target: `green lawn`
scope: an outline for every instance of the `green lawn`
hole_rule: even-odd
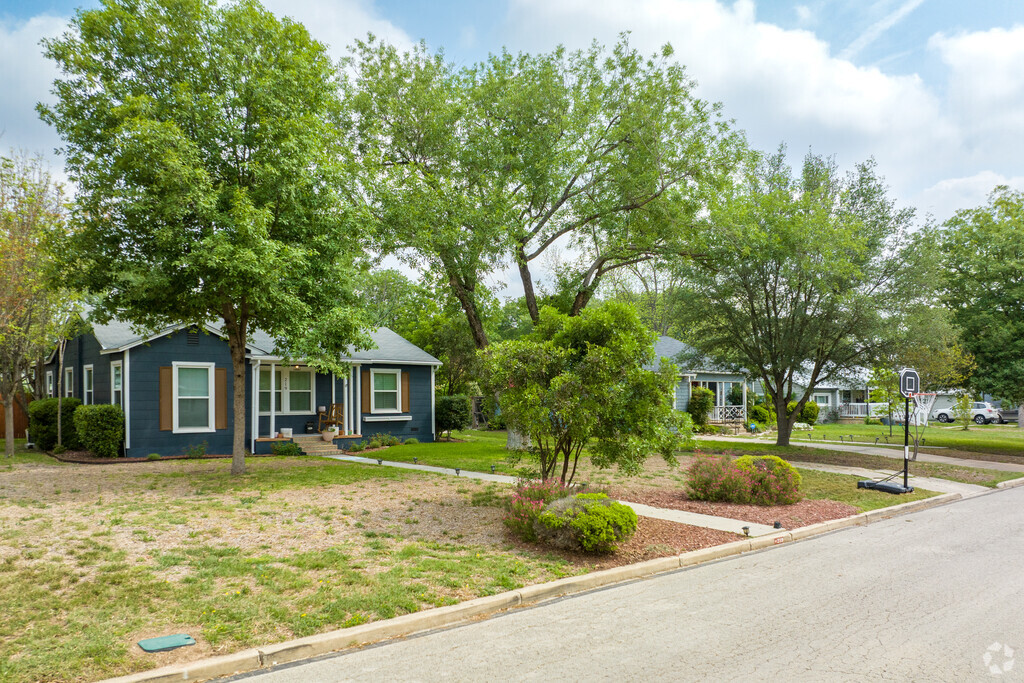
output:
[[[980,426],[972,424],[968,430],[932,422],[923,432],[925,452],[932,446],[951,450],[950,455],[962,455],[972,453],[1014,456],[1007,461],[1024,462],[1016,457],[1024,455],[1024,431],[1013,425],[992,425]],[[877,437],[879,444],[889,443],[899,445],[903,443],[902,426],[893,426],[890,433],[890,427],[881,425],[847,424],[816,425],[808,437],[808,432],[794,432],[793,440],[808,441],[838,441],[841,435],[847,442],[852,434],[856,442],[874,444]],[[941,454],[943,450],[937,449],[935,453]]]
[[[18,464],[38,464],[61,465],[61,462],[35,449],[25,449],[26,439],[15,439],[15,453],[13,457],[6,457],[6,443],[5,439],[0,438],[0,467]]]
[[[698,448],[706,453],[733,455],[753,454],[762,455],[775,455],[792,462],[819,463],[839,466],[858,467],[876,470],[894,470],[902,468],[902,459],[895,459],[882,456],[838,451],[800,446],[783,446],[762,442],[729,442],[698,440]],[[941,463],[916,462],[910,462],[909,472],[914,475],[940,478],[995,488],[1000,482],[1022,477],[1021,473],[989,469],[965,467]]]
[[[863,512],[928,498],[939,495],[935,492],[916,488],[912,493],[896,495],[878,491],[857,488],[857,483],[862,477],[798,468],[802,478],[802,491],[807,499],[826,499],[848,504],[857,508]]]
[[[433,443],[405,444],[382,451],[367,453],[365,457],[379,457],[387,460],[412,463],[414,459],[420,464],[482,472],[490,472],[493,464],[497,473],[515,475],[519,466],[529,464],[525,461],[516,466],[510,465],[506,459],[508,453],[505,449],[507,434],[503,431],[468,430],[453,433],[453,442],[440,441]]]

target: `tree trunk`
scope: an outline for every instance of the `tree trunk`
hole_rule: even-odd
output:
[[[1020,429],[1024,428],[1024,404],[1018,405],[1018,412],[1017,427]]]
[[[520,275],[524,290],[524,297],[530,317],[534,324],[539,323],[539,310],[528,262],[521,244],[517,251],[516,258]]]
[[[232,362],[233,376],[233,398],[232,413],[233,431],[231,475],[241,475],[246,473],[245,460],[246,386],[245,379],[245,355],[247,322],[244,311],[240,317],[231,305],[226,305],[223,312]]]
[[[781,446],[789,446],[792,432],[792,428],[797,416],[796,410],[792,416],[787,415],[788,401],[783,398],[776,397],[776,404],[777,428],[778,428],[776,445]]]
[[[507,450],[524,450],[530,447],[530,441],[528,436],[519,432],[510,425],[507,430],[507,435],[506,446]]]
[[[449,280],[453,292],[460,303],[467,318],[475,345],[479,349],[484,349],[488,344],[488,340],[470,290],[458,278],[455,274],[449,274]]]
[[[5,436],[5,453],[6,457],[13,457],[14,453],[14,410],[16,389],[4,398]]]
[[[587,288],[577,292],[572,305],[571,310],[569,315],[572,317],[578,316],[587,305],[593,296],[593,289]]]

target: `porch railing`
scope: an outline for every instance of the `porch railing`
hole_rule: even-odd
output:
[[[876,409],[881,409],[888,404],[880,403],[844,403],[839,406],[839,413],[841,417],[866,417],[875,415]]]
[[[746,415],[745,406],[715,406],[711,413],[711,421],[718,422],[745,421]]]

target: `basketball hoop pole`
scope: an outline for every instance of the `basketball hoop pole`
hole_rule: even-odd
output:
[[[905,417],[904,421],[905,431],[904,462],[904,487],[906,490],[909,486],[908,479],[909,455],[909,409],[910,397],[909,394],[905,397]]]

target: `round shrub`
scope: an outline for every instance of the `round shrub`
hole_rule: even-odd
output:
[[[765,406],[759,405],[755,405],[750,407],[748,414],[748,418],[761,425],[768,424],[769,420],[769,411]]]
[[[408,437],[403,443],[406,445],[411,445],[420,444],[419,440],[415,437]]]
[[[809,400],[804,406],[801,412],[801,421],[813,426],[817,422],[820,412],[820,407],[818,403]]]
[[[746,503],[750,500],[751,481],[749,476],[737,468],[726,456],[712,456],[699,454],[687,472],[687,494],[690,499],[714,502]]]
[[[557,479],[549,479],[542,481],[521,480],[517,482],[516,489],[509,501],[508,508],[503,519],[504,524],[515,535],[525,541],[532,542],[538,540],[534,528],[534,523],[547,504],[553,501],[567,496],[567,487]]]
[[[62,399],[51,398],[34,401],[28,404],[29,422],[29,430],[33,441],[41,451],[52,451],[56,444],[57,436],[57,421],[58,401],[61,401],[61,410],[62,418],[61,423],[62,441],[65,449],[78,450],[81,446],[74,423],[74,412],[82,404],[79,399],[67,397]]]
[[[119,455],[121,444],[124,438],[124,415],[120,406],[104,404],[83,405],[74,410],[74,424],[81,446],[99,457],[114,458]]]
[[[753,504],[769,506],[793,504],[801,500],[801,475],[791,464],[777,456],[768,456],[741,456],[734,461],[733,466],[746,476],[750,483],[748,502]]]
[[[700,427],[707,424],[710,414],[714,407],[715,395],[711,390],[703,387],[692,387],[689,401],[687,407],[687,411],[691,416],[695,426]]]
[[[539,540],[558,548],[569,550],[580,550],[591,553],[607,553],[615,551],[618,544],[630,538],[635,533],[637,525],[637,514],[627,506],[612,500],[604,493],[584,493],[551,502],[539,515],[534,523],[534,532]]]

